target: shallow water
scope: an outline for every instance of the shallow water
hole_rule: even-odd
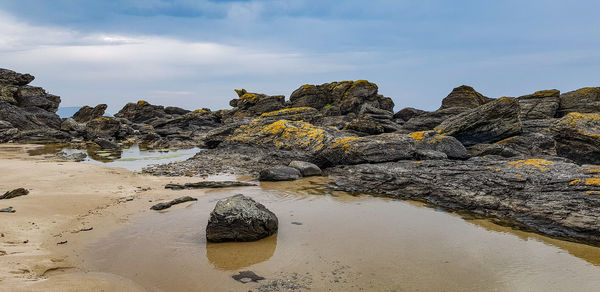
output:
[[[164,164],[176,161],[181,161],[190,158],[200,151],[200,148],[180,149],[168,149],[152,150],[144,149],[137,145],[115,151],[90,148],[84,150],[68,148],[68,146],[59,144],[51,144],[28,151],[30,155],[38,155],[55,154],[62,152],[66,154],[85,153],[87,157],[84,162],[88,163],[114,167],[124,168],[133,171],[140,171],[147,166],[155,164]]]
[[[600,248],[557,240],[496,225],[486,220],[467,221],[456,215],[430,208],[411,202],[325,191],[319,186],[323,179],[305,179],[289,183],[263,183],[258,187],[211,191],[197,201],[136,219],[121,229],[87,247],[83,255],[90,270],[113,273],[128,278],[153,291],[280,291],[301,291],[449,291],[598,291],[600,284]],[[237,193],[243,193],[262,203],[279,216],[279,233],[257,242],[208,244],[205,239],[205,228],[209,215],[217,200]],[[267,279],[256,282],[240,283],[231,278],[241,271],[251,271]],[[181,195],[193,195],[195,191],[181,191]]]

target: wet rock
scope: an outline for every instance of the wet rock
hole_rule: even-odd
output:
[[[363,80],[356,81],[347,81],[327,83],[320,85],[304,85],[293,92],[290,96],[290,103],[292,107],[313,107],[327,115],[345,115],[351,113],[361,114],[361,108],[365,105],[391,112],[393,110],[394,104],[391,99],[378,94],[378,88],[376,84]]]
[[[273,235],[278,230],[278,220],[275,214],[267,209],[266,207],[250,198],[240,194],[218,201],[214,209],[211,213],[206,230],[206,236],[208,241],[213,242],[238,241],[255,241]]]
[[[168,184],[164,187],[167,189],[177,190],[188,189],[217,188],[239,187],[250,186],[257,186],[252,183],[233,181],[203,181],[195,183],[177,184]]]
[[[440,109],[444,109],[458,107],[470,108],[471,109],[478,107],[490,101],[491,99],[482,95],[469,86],[463,85],[453,89],[451,93],[445,98],[442,101],[442,105]]]
[[[300,172],[303,177],[315,176],[319,176],[322,175],[322,170],[316,165],[312,163],[303,161],[292,161],[288,166],[296,169]]]
[[[0,209],[0,213],[14,213],[17,211],[12,208],[14,207],[6,207],[8,208],[4,208]]]
[[[105,104],[100,104],[92,108],[92,107],[88,106],[84,106],[77,111],[73,116],[72,119],[79,123],[86,123],[92,120],[100,118],[104,115],[106,108],[107,110],[107,105]]]
[[[547,119],[554,118],[559,107],[560,97],[560,91],[555,89],[549,90],[538,91],[532,94],[519,97],[519,105],[521,110],[520,117],[523,120],[528,120]]]
[[[69,161],[80,162],[84,161],[87,157],[87,154],[83,153],[77,153],[67,154],[63,152],[60,152],[56,154],[56,157],[59,159]]]
[[[28,84],[33,81],[35,77],[29,74],[24,74],[18,73],[14,71],[6,69],[1,69],[0,67],[0,85],[14,85],[23,86]]]
[[[403,108],[403,109],[394,114],[393,118],[395,119],[399,119],[403,121],[408,121],[413,118],[421,115],[427,113],[427,111],[417,109],[408,107],[407,108]]]
[[[166,114],[163,106],[153,105],[145,101],[141,100],[136,103],[128,103],[114,116],[118,118],[123,118],[135,123],[144,123],[149,124],[155,120],[165,118]]]
[[[257,275],[254,272],[250,271],[241,271],[237,274],[232,276],[233,279],[239,282],[244,283],[253,282],[257,283],[261,280],[265,280],[265,278]]]
[[[297,180],[301,178],[302,176],[301,172],[297,169],[292,167],[286,166],[276,166],[265,169],[261,170],[259,176],[259,181],[286,181]]]
[[[191,201],[197,201],[197,199],[192,197],[186,196],[184,196],[165,203],[161,203],[153,205],[151,208],[153,210],[163,210],[171,207],[174,205],[183,203]]]
[[[578,163],[600,164],[600,114],[593,114],[569,113],[554,124],[551,129],[554,135],[556,142],[556,151],[559,156],[568,158]]]
[[[103,138],[97,138],[93,139],[93,143],[94,143],[103,149],[118,149],[120,148],[118,144],[110,140]]]
[[[600,112],[600,87],[586,87],[573,91],[561,94],[560,97],[560,105],[557,112],[557,116],[560,117],[564,116],[571,112],[588,113],[596,113]]]
[[[432,112],[426,112],[412,118],[402,125],[402,129],[409,131],[425,131],[433,129],[444,121],[451,117],[455,116],[468,110],[468,108],[462,107],[453,107],[451,108],[443,109]]]
[[[17,189],[10,191],[7,192],[0,196],[0,200],[5,199],[11,199],[16,197],[28,195],[29,193],[29,191],[23,188],[17,188]]]
[[[476,108],[450,118],[446,120],[434,129],[439,133],[455,137],[466,146],[482,143],[496,142],[506,138],[520,134],[522,131],[522,125],[519,117],[520,109],[518,100],[514,98],[503,97]]]

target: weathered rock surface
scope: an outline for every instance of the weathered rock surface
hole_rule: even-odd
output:
[[[101,118],[94,119],[90,121],[86,125],[86,129],[88,137],[91,140],[98,137],[116,137],[121,129],[121,122],[115,118],[105,117],[99,117]]]
[[[588,113],[596,113],[600,112],[600,87],[586,87],[573,91],[561,94],[560,97],[560,105],[556,115],[559,117],[561,117],[571,112]]]
[[[293,167],[285,166],[274,166],[261,170],[259,174],[259,181],[288,181],[297,180],[301,178],[302,176],[301,172],[297,169]]]
[[[554,124],[551,129],[557,144],[556,151],[559,156],[568,158],[578,163],[600,164],[600,114],[591,114],[569,113]]]
[[[473,150],[474,155],[479,156],[492,155],[496,155],[504,157],[542,157],[556,155],[556,142],[552,136],[550,135],[539,133],[531,133],[512,137],[497,142],[493,144],[488,144],[482,145]]]
[[[414,108],[406,107],[394,114],[393,118],[395,119],[399,119],[403,121],[408,121],[413,118],[421,115],[427,113],[427,111],[416,109]]]
[[[12,85],[23,86],[28,84],[33,81],[35,77],[29,74],[22,74],[11,70],[5,69],[0,68],[0,85]]]
[[[206,237],[208,241],[215,242],[238,241],[255,241],[270,236],[277,232],[278,226],[278,220],[275,214],[261,204],[256,202],[251,198],[240,194],[218,201],[214,209],[211,213],[206,230]]]
[[[323,121],[323,115],[319,111],[314,108],[310,107],[297,107],[293,108],[287,108],[271,112],[261,114],[260,118],[265,122],[269,121],[274,122],[279,120],[300,121],[306,122],[315,125],[321,124]]]
[[[478,107],[490,101],[491,99],[482,95],[471,87],[469,86],[463,85],[453,89],[452,91],[447,97],[442,100],[442,105],[440,109],[444,109],[458,107],[470,108],[471,109]]]
[[[28,195],[29,193],[29,191],[23,188],[19,188],[5,193],[1,196],[0,195],[0,200],[5,199],[11,199],[16,197]]]
[[[100,104],[92,108],[92,107],[88,106],[84,106],[77,111],[73,116],[72,119],[79,123],[86,123],[94,119],[100,118],[104,115],[106,108],[107,110],[107,105],[105,104]]]
[[[554,118],[559,107],[560,99],[560,91],[555,89],[549,90],[538,91],[532,94],[519,97],[519,105],[521,110],[520,117],[523,120],[528,120],[547,119]]]
[[[177,198],[169,202],[156,204],[151,207],[152,210],[163,210],[171,207],[174,205],[183,203],[191,201],[197,201],[197,199],[192,197],[186,196],[178,198]]]
[[[315,176],[319,176],[322,175],[322,170],[316,165],[312,163],[303,161],[298,161],[296,160],[291,162],[288,166],[296,169],[300,172],[303,177]]]
[[[269,96],[264,94],[254,93],[248,93],[245,89],[235,90],[239,97],[238,99],[234,99],[230,101],[230,105],[235,108],[224,114],[223,119],[228,120],[226,119],[249,117],[255,117],[265,113],[276,111],[285,108],[285,97],[281,95],[275,96]]]
[[[435,128],[438,133],[453,136],[466,146],[482,143],[496,142],[509,137],[522,133],[522,125],[519,117],[520,109],[518,100],[514,98],[503,97],[476,108],[447,119]]]
[[[425,131],[433,129],[444,121],[451,117],[455,116],[468,110],[468,108],[462,107],[453,107],[451,108],[443,109],[432,112],[426,112],[413,117],[403,124],[401,128],[408,131]]]
[[[149,124],[154,121],[158,119],[164,118],[166,114],[163,106],[153,105],[143,100],[141,100],[136,103],[128,103],[114,116],[118,118],[123,118],[135,123],[144,123]]]
[[[168,184],[164,187],[167,189],[177,190],[188,189],[217,188],[239,187],[248,186],[257,186],[252,183],[233,181],[203,181],[195,183],[177,184]]]

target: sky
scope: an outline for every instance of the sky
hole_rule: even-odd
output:
[[[320,84],[333,81],[365,79],[378,84],[380,93],[393,99],[397,110],[409,106],[434,111],[451,89],[466,83],[488,97],[521,96],[538,90],[555,88],[564,92],[587,86],[600,86],[600,0],[567,1],[557,0],[455,0],[372,0],[368,1],[292,0],[285,1],[269,0],[106,0],[102,1],[52,0],[1,0],[0,5],[0,67],[35,75],[36,79],[32,84],[62,97],[62,106],[108,104],[110,113],[118,111],[125,103],[142,99],[154,104],[171,105],[192,109],[207,107],[213,109],[229,108],[228,101],[236,96],[234,88],[244,88],[251,92],[288,96],[302,84]]]

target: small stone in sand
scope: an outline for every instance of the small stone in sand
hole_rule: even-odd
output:
[[[240,271],[239,274],[235,275],[232,276],[233,279],[239,282],[244,283],[252,282],[256,282],[256,283],[261,280],[263,280],[266,278],[256,275],[254,272],[250,271]]]
[[[155,205],[150,208],[153,210],[161,210],[169,208],[174,205],[190,201],[198,201],[196,200],[198,199],[187,196],[185,196],[173,200],[169,202],[164,203],[160,203]]]
[[[0,212],[10,213],[14,213],[17,211],[12,208],[14,207],[10,207],[1,209],[0,208]]]
[[[5,193],[1,196],[0,195],[0,199],[9,199],[17,197],[22,196],[29,194],[29,191],[23,188],[19,188]]]

